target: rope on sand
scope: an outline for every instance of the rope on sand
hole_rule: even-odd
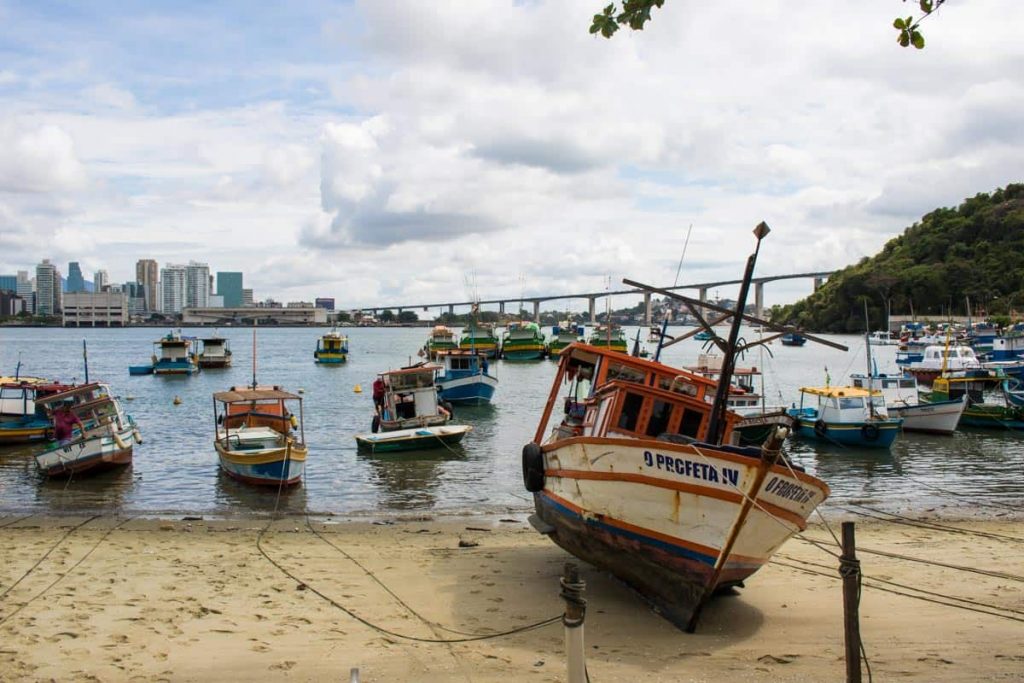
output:
[[[100,515],[96,515],[88,518],[78,524],[71,527],[27,570],[13,583],[9,586],[0,594],[0,598],[6,596],[9,592],[26,578],[69,536],[75,531],[92,521],[100,517]]]

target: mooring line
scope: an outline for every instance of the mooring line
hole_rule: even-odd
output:
[[[75,531],[92,521],[100,517],[102,515],[96,515],[86,519],[78,524],[71,527],[27,570],[13,583],[4,590],[0,595],[0,599],[4,598],[9,592],[26,578],[69,536]]]
[[[862,508],[878,514],[871,514],[840,506],[839,509],[862,516],[888,522],[932,530],[949,532],[1020,543],[1024,543],[1024,538],[989,532],[979,531],[917,519],[875,508],[854,503],[850,503],[853,507]],[[887,515],[890,517],[884,517],[880,515]]]

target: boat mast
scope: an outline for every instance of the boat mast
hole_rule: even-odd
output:
[[[726,405],[735,364],[736,347],[745,307],[747,297],[762,239],[770,232],[769,226],[763,221],[755,227],[753,233],[757,239],[755,250],[748,258],[726,346],[720,375],[705,439],[706,443],[717,444],[721,443],[726,411]]]
[[[864,301],[865,321],[865,342],[867,367],[868,387],[869,395],[867,399],[869,407],[869,414],[873,419],[875,416],[875,411],[872,399],[873,389],[873,373],[871,352],[870,333],[870,326],[867,301],[866,297]]]

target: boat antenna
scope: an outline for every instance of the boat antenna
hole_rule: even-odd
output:
[[[865,338],[866,354],[869,396],[867,398],[869,409],[869,414],[872,418],[875,417],[875,411],[874,404],[872,400],[873,390],[873,378],[874,378],[870,338],[870,326],[867,297],[864,298],[865,326]]]
[[[21,358],[21,353],[19,350],[18,357],[16,366],[15,381],[19,380],[20,376]]]
[[[258,321],[254,319],[252,334],[252,383],[251,387],[254,391],[257,386],[257,355],[256,332]]]
[[[687,248],[692,228],[692,222],[688,228],[688,229],[681,255],[677,268],[677,270],[673,284],[673,288],[677,286],[681,269]]]
[[[86,339],[83,339],[83,355],[84,367],[85,383],[88,384],[89,382],[88,359]]]
[[[757,240],[754,252],[748,257],[726,346],[720,375],[712,409],[705,441],[712,444],[720,444],[724,427],[728,396],[733,374],[738,337],[753,273],[762,239],[770,233],[770,227],[763,221],[754,228],[753,233]]]

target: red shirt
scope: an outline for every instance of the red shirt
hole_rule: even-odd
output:
[[[74,426],[79,423],[78,418],[69,410],[62,409],[55,412],[53,417],[55,438],[58,440],[64,440],[72,437]]]

